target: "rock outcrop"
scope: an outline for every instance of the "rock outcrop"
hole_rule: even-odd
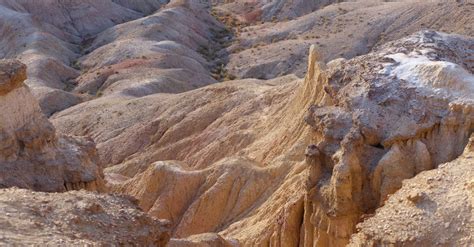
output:
[[[270,1],[216,1],[174,0],[170,2],[146,0],[64,0],[0,0],[0,34],[0,58],[17,58],[29,67],[12,60],[0,62],[0,187],[18,187],[51,192],[83,189],[121,193],[137,198],[137,205],[151,216],[169,221],[169,233],[164,233],[164,225],[144,216],[126,199],[83,192],[44,194],[14,189],[0,190],[0,206],[9,213],[0,218],[0,223],[14,243],[33,243],[27,232],[45,244],[121,244],[164,245],[171,236],[169,246],[323,246],[368,245],[469,245],[472,226],[470,211],[471,151],[468,141],[474,130],[473,37],[430,31],[416,32],[426,27],[473,36],[474,5],[465,1],[310,1],[306,0]],[[399,220],[413,214],[427,223],[412,222],[409,227],[431,227],[425,230],[393,233],[385,226],[390,219],[398,229],[403,227]],[[2,193],[7,197],[17,194],[29,200],[46,200],[52,211],[34,202],[29,209],[21,197],[2,204]],[[18,213],[42,226],[50,236],[43,236],[24,221],[13,221]],[[439,226],[446,223],[455,228],[444,231]],[[438,180],[437,173],[446,174],[446,181]],[[448,208],[449,203],[470,205]],[[66,229],[68,224],[76,224],[79,228]],[[63,224],[52,213],[66,220]],[[455,166],[461,171],[447,171]],[[454,183],[457,176],[466,176]]]
[[[219,241],[219,237],[244,246],[278,245],[287,246],[328,246],[345,246],[356,229],[356,225],[382,205],[390,195],[402,187],[402,181],[458,157],[463,151],[473,130],[472,91],[472,38],[425,31],[385,45],[375,52],[349,60],[337,59],[325,65],[315,48],[311,48],[306,78],[283,77],[273,80],[239,80],[206,87],[176,95],[156,95],[114,103],[96,100],[72,108],[53,117],[53,121],[62,131],[79,135],[91,134],[99,143],[99,151],[110,167],[105,170],[111,190],[136,196],[144,210],[157,217],[170,220],[174,242]],[[210,232],[219,234],[208,238],[199,236]],[[99,119],[100,125],[93,124]]]
[[[349,60],[339,59],[324,65],[315,48],[311,49],[306,80],[278,84],[270,82],[273,86],[257,86],[240,81],[189,92],[185,98],[200,105],[195,99],[213,98],[220,106],[231,110],[223,115],[212,112],[216,104],[202,104],[211,120],[194,117],[193,108],[188,109],[176,101],[168,99],[172,108],[160,113],[153,126],[141,127],[132,133],[156,133],[150,141],[150,147],[141,150],[120,164],[107,169],[108,177],[113,190],[136,196],[142,207],[152,215],[171,220],[174,238],[187,238],[207,232],[216,232],[229,242],[236,241],[245,246],[266,245],[345,246],[356,229],[356,224],[385,203],[388,197],[402,187],[402,181],[457,158],[463,151],[473,130],[473,108],[471,85],[472,60],[470,59],[472,38],[425,31],[388,44],[378,51]],[[217,153],[212,152],[215,139],[227,124],[245,122],[246,143],[232,143],[232,148],[226,143],[234,137],[222,135]],[[251,87],[274,104],[264,103],[254,99],[237,104]],[[183,162],[165,161],[146,166],[147,161],[161,158],[174,157]],[[183,117],[165,117],[174,112],[173,107],[181,109]],[[246,121],[237,119],[245,108],[250,110]],[[196,129],[184,128],[189,125],[191,120]],[[415,59],[417,63],[397,58]],[[226,95],[240,95],[236,99]],[[238,130],[233,135],[243,135]]]
[[[76,189],[103,190],[102,171],[94,142],[89,139],[56,134],[54,127],[41,111],[37,101],[31,93],[28,87],[23,83],[26,78],[26,66],[15,60],[0,60],[0,111],[3,115],[0,119],[0,187],[9,187],[14,186],[43,191],[63,191]]]
[[[322,83],[326,95],[331,99],[329,104],[316,103],[311,107],[305,120],[314,130],[314,144],[307,148],[307,162],[309,169],[307,194],[305,198],[305,221],[311,222],[305,224],[305,246],[343,246],[347,244],[357,224],[363,215],[373,213],[376,208],[384,204],[388,197],[402,187],[402,181],[413,177],[418,173],[435,168],[440,164],[451,161],[461,155],[474,129],[474,105],[472,88],[474,81],[472,61],[467,54],[472,54],[473,38],[424,31],[405,39],[387,44],[376,52],[349,60],[334,60],[323,73],[323,80],[313,80],[315,88]]]
[[[428,4],[420,2],[410,6],[400,2],[348,3],[331,6],[287,22],[277,33],[269,22],[242,31],[239,42],[221,51],[229,67],[242,77],[274,78],[282,71],[305,73],[305,66],[294,62],[305,56],[309,43],[320,42],[310,53],[306,78],[302,80],[290,76],[269,80],[240,80],[188,91],[215,82],[206,71],[212,64],[197,52],[204,46],[214,46],[215,29],[222,27],[192,1],[175,1],[151,16],[106,29],[87,45],[85,54],[76,65],[84,70],[71,91],[76,94],[87,93],[88,101],[55,114],[51,119],[61,132],[92,137],[98,144],[99,155],[107,165],[107,176],[111,190],[136,196],[145,210],[151,214],[171,221],[173,236],[188,243],[199,241],[237,241],[243,245],[345,245],[364,215],[372,213],[402,186],[402,181],[458,157],[462,151],[472,130],[472,64],[470,38],[427,32],[381,46],[387,40],[394,40],[427,26],[470,34],[471,30],[464,27],[472,18],[467,5],[452,3]],[[339,56],[351,58],[375,48],[373,53],[348,60],[336,59],[327,64],[323,62]],[[455,13],[457,17],[435,24],[445,11]],[[248,59],[257,56],[265,58],[252,65]],[[173,29],[171,23],[187,31],[182,34]],[[267,48],[252,47],[263,42],[272,44]],[[356,20],[355,24],[345,24],[345,18]],[[219,234],[208,238],[201,235],[210,232]],[[287,62],[296,66],[287,70]],[[183,22],[177,23],[173,21],[176,16]],[[225,10],[226,4],[217,7]]]
[[[472,210],[474,199],[474,168],[474,136],[473,136],[463,155],[451,162],[441,165],[436,169],[422,173],[411,179],[404,181],[402,187],[386,201],[385,205],[377,210],[374,216],[358,225],[358,233],[352,236],[350,246],[470,246],[474,245],[473,231],[474,222]]]
[[[81,246],[107,246],[111,245],[134,246],[154,246],[165,247],[170,237],[166,221],[160,221],[152,218],[145,214],[127,197],[103,195],[82,191],[77,191],[62,193],[53,193],[33,192],[25,189],[0,189],[0,227],[0,245],[9,245]]]

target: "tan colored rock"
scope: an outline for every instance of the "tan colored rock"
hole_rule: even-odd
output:
[[[464,154],[460,157],[453,161],[442,165],[437,169],[425,172],[403,182],[403,186],[386,201],[385,205],[377,210],[374,216],[366,220],[358,225],[358,233],[352,236],[350,246],[470,246],[474,244],[472,237],[474,233],[473,227],[474,225],[472,207],[474,191],[473,180],[473,169],[474,163],[472,158],[474,153],[467,147]]]
[[[306,209],[311,210],[310,223],[305,225],[305,246],[343,246],[348,243],[357,223],[364,214],[370,214],[380,204],[384,204],[389,196],[402,187],[402,182],[424,171],[432,169],[461,155],[473,130],[471,109],[472,105],[472,96],[469,85],[474,78],[468,71],[472,68],[468,59],[458,65],[446,61],[457,61],[458,57],[462,57],[472,42],[472,38],[445,35],[432,32],[421,32],[404,40],[387,44],[381,51],[347,61],[339,61],[328,66],[327,76],[329,80],[326,92],[332,99],[332,103],[328,105],[319,104],[311,108],[306,120],[311,125],[321,138],[317,146],[323,155],[330,158],[324,161],[322,166],[331,167],[313,189],[308,189],[306,199]],[[423,69],[437,63],[435,58],[431,57],[418,63],[409,63],[418,58],[415,52],[422,49],[435,49],[439,57],[444,57],[443,65],[468,75],[464,77],[449,77],[465,87],[450,87],[436,82],[442,78],[426,79]],[[387,69],[378,70],[373,63],[384,57],[393,57],[398,64],[385,66],[394,70],[387,73]],[[458,54],[444,53],[438,47],[446,45],[454,48]],[[405,48],[402,54],[409,54],[403,59],[398,60],[399,53],[393,53],[401,47]],[[409,196],[415,202],[422,198],[418,196]],[[410,92],[410,87],[415,87],[416,91]],[[327,84],[326,80],[319,83]]]
[[[10,187],[14,186],[43,191],[61,191],[82,189],[103,190],[102,171],[94,143],[90,139],[61,135],[57,135],[54,127],[43,114],[36,100],[31,93],[29,89],[23,82],[26,78],[26,66],[15,60],[0,60],[0,83],[3,94],[0,94],[0,111],[4,117],[0,118],[0,187]]]
[[[1,57],[16,57],[27,64],[28,83],[40,106],[26,88],[6,72],[0,87],[0,111],[9,117],[0,120],[0,186],[18,186],[39,190],[56,191],[99,188],[102,177],[99,158],[105,163],[109,190],[138,197],[140,207],[153,216],[169,220],[175,246],[345,246],[356,229],[356,225],[382,205],[390,205],[392,194],[404,186],[404,181],[455,159],[463,153],[473,130],[473,90],[472,38],[429,31],[407,35],[426,27],[471,35],[472,5],[445,1],[351,1],[322,7],[332,1],[309,1],[303,0],[260,2],[214,1],[212,8],[204,1],[176,0],[151,14],[162,2],[145,0],[64,1],[0,0],[0,34],[0,53]],[[398,202],[416,208],[425,206],[429,194],[415,189],[412,193],[399,198]],[[104,204],[78,202],[78,210],[87,216],[104,213]],[[237,80],[208,86],[227,73],[270,80]],[[59,135],[41,112],[41,107],[62,133],[89,137],[98,143],[96,150],[90,139]],[[358,243],[391,244],[394,240],[377,238]],[[389,224],[382,221],[380,235],[390,234]],[[436,220],[445,229],[458,225],[450,221]],[[407,216],[420,221],[424,215],[412,210]],[[465,244],[468,232],[460,231],[458,243]],[[443,235],[434,245],[451,244]],[[128,236],[131,244],[149,241]],[[211,16],[210,12],[228,25],[229,30]],[[281,75],[294,72],[305,79]],[[412,243],[416,238],[418,233],[406,237]],[[55,219],[52,224],[61,226],[61,220]],[[402,235],[400,243],[408,242]]]
[[[78,246],[129,245],[152,246],[165,247],[170,237],[166,222],[153,219],[144,213],[126,197],[107,195],[103,195],[81,191],[61,193],[45,193],[19,189],[0,189],[0,226],[1,230],[0,245],[19,245]]]
[[[182,239],[171,239],[167,246],[172,247],[230,247],[239,246],[238,242],[232,241],[227,241],[218,234],[210,233],[206,233],[202,234],[194,235],[188,238]]]
[[[441,15],[433,10],[444,9],[458,13],[462,9],[455,4],[444,8],[428,8],[421,3],[408,8],[402,3],[348,3],[329,7],[298,20],[286,22],[281,30],[292,30],[299,34],[314,33],[306,27],[323,30],[336,28],[332,24],[323,28],[307,24],[320,17],[358,17],[381,11],[380,17],[371,17],[370,23],[352,26],[339,34],[332,35],[321,43],[332,45],[319,50],[330,55],[310,51],[308,73],[304,82],[293,77],[285,77],[270,81],[250,80],[226,83],[177,95],[153,94],[157,92],[177,93],[208,84],[207,63],[194,51],[201,45],[209,42],[206,21],[194,16],[198,11],[176,1],[164,11],[152,16],[111,28],[99,35],[88,49],[93,53],[82,58],[79,65],[87,69],[80,78],[81,85],[70,93],[71,85],[61,84],[79,73],[66,68],[80,56],[68,45],[40,46],[64,62],[35,63],[39,57],[27,54],[24,60],[37,65],[31,73],[41,79],[34,82],[35,90],[48,114],[89,99],[99,93],[107,96],[73,107],[54,116],[53,120],[62,132],[91,136],[98,144],[100,157],[109,165],[109,177],[117,179],[111,189],[140,197],[141,205],[152,214],[172,220],[174,235],[183,238],[211,231],[229,239],[236,238],[244,245],[274,244],[293,245],[299,242],[340,245],[347,242],[362,214],[369,213],[402,185],[402,180],[439,164],[456,158],[463,149],[471,130],[470,103],[453,101],[457,97],[469,98],[469,87],[438,63],[434,65],[426,64],[417,72],[418,78],[431,82],[438,89],[454,88],[455,94],[446,98],[415,92],[409,87],[428,88],[432,86],[406,85],[402,76],[393,84],[388,83],[393,75],[381,75],[383,86],[378,86],[379,67],[388,62],[396,72],[396,63],[378,53],[351,60],[338,60],[326,65],[320,61],[336,55],[342,50],[352,52],[348,57],[367,51],[379,40],[379,30],[391,29],[389,22],[402,27],[404,31],[394,32],[392,39],[400,37],[402,33],[419,29],[419,25],[410,26],[411,15],[388,19],[401,13],[417,14],[433,11],[419,23],[430,23]],[[249,75],[262,72],[274,78],[287,61],[291,63],[306,55],[307,45],[296,39],[282,41],[263,49],[266,56],[252,64],[244,60],[258,56],[243,52],[243,61],[231,56],[229,66],[236,69],[244,62]],[[17,132],[28,154],[35,157],[56,134],[44,123],[2,131],[2,151],[6,160],[16,160],[18,155]],[[96,25],[87,24],[89,20],[73,20],[83,24],[78,30],[65,25],[74,34],[93,34],[110,26],[108,20],[97,17]],[[261,36],[242,47],[274,37],[270,23],[255,26]],[[84,187],[80,173],[71,175],[73,182],[64,183],[65,190]],[[295,56],[275,56],[282,46],[299,49]],[[348,38],[347,33],[355,30],[370,38],[361,43],[361,37]],[[49,77],[43,69],[46,65],[55,67],[59,74]],[[25,7],[32,15],[38,15],[38,11],[27,8],[31,2],[25,1],[13,8]],[[311,144],[317,148],[319,155],[309,151],[305,161],[304,148]],[[174,64],[185,64],[188,70],[177,75]],[[468,58],[442,57],[459,65]],[[57,25],[59,19],[43,17],[42,22]],[[65,157],[70,157],[68,145],[69,141],[59,142],[64,148]],[[466,18],[443,22],[446,27],[466,20]],[[186,35],[172,30],[171,24],[187,30]],[[59,36],[76,43],[78,39],[59,32]],[[10,54],[20,54],[29,50],[16,47]],[[148,58],[156,44],[161,51]],[[232,188],[249,188],[242,195]],[[338,6],[351,12],[347,15],[339,13]],[[178,23],[173,19],[173,13],[185,21]],[[418,99],[426,96],[435,98],[432,102]],[[92,96],[78,97],[79,92],[88,92]],[[344,20],[332,19],[330,23],[341,24]],[[349,42],[355,46],[344,49],[344,42]],[[175,185],[183,178],[190,183]],[[189,85],[190,77],[199,84]],[[270,6],[268,10],[276,11],[280,7]],[[131,2],[119,1],[125,7]],[[159,160],[181,160],[178,163]],[[304,74],[304,66],[296,66]],[[88,2],[84,5],[103,6]]]
[[[417,33],[404,39],[387,44],[378,51],[349,60],[342,59],[326,64],[317,60],[317,53],[314,49],[309,64],[313,66],[304,80],[286,77],[266,81],[258,80],[238,80],[210,86],[176,95],[153,95],[137,99],[119,98],[94,100],[67,110],[53,117],[54,122],[63,132],[94,136],[99,144],[99,151],[110,167],[106,169],[111,190],[136,196],[144,210],[157,217],[171,221],[173,237],[179,240],[210,232],[217,233],[227,241],[236,240],[242,246],[280,245],[285,246],[346,246],[355,230],[358,223],[385,202],[386,198],[402,186],[402,180],[456,158],[462,153],[472,129],[472,96],[461,87],[453,90],[426,79],[419,69],[433,62],[443,62],[459,71],[471,71],[470,60],[462,55],[470,48],[471,38],[428,31]],[[389,57],[401,53],[424,62],[412,68]],[[400,68],[406,68],[414,76],[406,79]],[[432,48],[428,54],[421,52]]]
[[[234,43],[227,49],[230,53],[226,69],[231,73],[239,78],[252,78],[269,79],[288,74],[295,74],[300,77],[304,77],[307,69],[306,65],[309,47],[314,44],[321,53],[321,61],[328,62],[334,59],[343,58],[348,59],[371,52],[387,42],[396,40],[416,32],[426,29],[473,36],[474,32],[469,26],[474,20],[473,9],[471,4],[466,1],[457,2],[436,0],[430,1],[415,0],[393,1],[364,0],[360,1],[308,1],[304,0],[268,1],[270,2],[237,0],[230,3],[219,3],[213,10],[224,19],[231,17],[243,22],[228,26],[237,34]],[[441,70],[432,68],[433,73]]]
[[[398,190],[402,185],[403,180],[410,178],[424,170],[429,170],[433,168],[433,166],[430,155],[424,143],[418,140],[414,141],[409,141],[406,145],[402,145],[403,152],[398,144],[394,144],[388,153],[384,155],[377,165],[377,166],[374,172],[373,185],[374,188],[380,188],[380,194],[382,203],[386,199],[389,194],[392,194]]]
[[[23,81],[26,80],[26,66],[18,62],[14,61],[1,61],[0,66],[0,95],[5,95],[17,88],[21,87],[23,85]]]

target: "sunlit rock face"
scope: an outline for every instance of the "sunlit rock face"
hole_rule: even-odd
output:
[[[379,246],[384,245],[407,246],[470,246],[474,243],[472,239],[473,230],[469,227],[474,224],[472,217],[472,208],[474,184],[473,176],[474,154],[474,135],[472,135],[469,143],[461,156],[450,162],[441,165],[436,169],[424,172],[403,182],[403,186],[386,201],[384,206],[378,209],[375,215],[357,226],[358,232],[351,237],[350,246]]]
[[[432,76],[426,80],[419,66],[404,68],[407,64],[393,60],[393,54],[405,54],[408,58],[422,50],[433,50],[422,60],[428,63],[453,63],[458,71],[472,72],[472,65],[468,56],[472,38],[426,31],[389,43],[372,53],[349,60],[337,59],[325,65],[314,46],[310,51],[307,75],[303,80],[287,77],[269,81],[241,80],[206,87],[178,95],[156,95],[111,106],[104,101],[83,105],[84,109],[75,107],[56,116],[53,121],[64,130],[79,133],[89,129],[102,141],[101,149],[110,166],[106,171],[111,190],[136,196],[144,210],[157,217],[170,220],[175,244],[185,242],[226,240],[227,244],[238,243],[244,246],[276,245],[293,246],[300,244],[307,246],[345,246],[365,215],[374,213],[395,192],[402,187],[402,181],[456,158],[462,153],[473,130],[472,96],[462,88],[469,88],[469,78],[448,77],[454,85],[465,85],[446,90],[433,81],[441,80]],[[130,112],[147,119],[146,124],[133,123]],[[106,120],[98,127],[93,124],[93,113]],[[127,121],[116,121],[111,112],[120,112],[118,119]],[[85,119],[76,125],[72,119]],[[409,77],[405,71],[414,71]],[[401,65],[404,73],[398,72]],[[211,232],[218,235],[203,235]],[[445,77],[451,73],[440,73]],[[416,78],[412,81],[403,78]]]
[[[362,215],[373,213],[376,208],[384,204],[387,198],[402,187],[402,181],[416,176],[420,172],[432,169],[443,163],[452,161],[462,154],[474,129],[473,62],[469,54],[473,53],[473,38],[427,31],[423,31],[401,40],[389,43],[373,53],[349,60],[337,60],[330,63],[324,73],[326,79],[314,83],[325,83],[324,90],[331,99],[331,104],[316,104],[310,108],[305,121],[314,129],[316,138],[314,146],[308,147],[310,172],[308,193],[306,197],[305,211],[312,212],[304,219],[312,224],[306,224],[306,241],[310,246],[313,241],[322,246],[343,246],[347,243]]]
[[[0,119],[0,187],[9,187],[14,186],[44,191],[63,191],[77,189],[101,190],[102,186],[102,174],[94,143],[89,139],[62,135],[57,135],[54,127],[44,115],[41,110],[37,101],[23,82],[26,78],[26,66],[16,60],[0,60],[0,111],[3,115]]]
[[[14,61],[4,61],[0,72],[0,159],[0,187],[14,186],[45,191],[88,189],[131,195],[148,215],[170,221],[171,246],[346,246],[350,239],[357,245],[428,245],[471,246],[470,213],[470,156],[458,157],[463,151],[473,130],[473,5],[465,1],[419,0],[392,1],[286,0],[259,1],[247,0],[174,0],[170,2],[157,0],[0,0],[0,58],[16,58],[28,67]],[[43,206],[23,221],[43,224],[40,217],[66,218],[51,225],[77,239],[67,239],[67,243],[105,243],[126,241],[131,245],[165,245],[162,241],[154,242],[161,231],[135,211],[122,208],[121,200],[86,192],[70,192],[63,195],[54,193],[53,213]],[[8,229],[24,243],[62,240],[53,234],[43,239],[35,229],[10,227],[16,214],[6,215],[0,229]],[[4,211],[26,204],[34,209],[38,205],[24,200],[51,198],[45,194],[6,188]],[[391,235],[386,219],[397,220],[414,214],[409,230],[396,228],[401,235]],[[87,221],[85,235],[68,226]],[[416,33],[424,28],[472,36],[466,37],[429,31]],[[438,227],[449,220],[454,229],[443,231]],[[439,174],[450,176],[446,181],[433,182]],[[20,201],[8,202],[10,195],[21,195]],[[430,236],[438,236],[444,241],[430,242]],[[443,193],[453,195],[452,200],[437,196]],[[460,168],[454,174],[443,165]],[[405,191],[421,191],[407,197]],[[360,222],[360,235],[354,236]],[[113,215],[96,220],[108,212]],[[427,191],[432,185],[440,190]],[[100,207],[119,209],[109,211]]]

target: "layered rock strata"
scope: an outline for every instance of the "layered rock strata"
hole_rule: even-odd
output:
[[[337,59],[325,65],[315,48],[311,49],[307,75],[303,80],[293,77],[283,77],[272,80],[240,80],[218,84],[176,95],[155,94],[137,99],[118,101],[95,100],[69,109],[53,117],[54,124],[64,132],[92,136],[99,142],[100,153],[110,167],[105,170],[111,190],[136,196],[144,210],[157,217],[170,220],[173,238],[172,243],[209,242],[224,240],[228,243],[238,243],[243,246],[329,246],[345,246],[356,229],[356,225],[382,205],[390,195],[402,186],[402,181],[458,157],[462,152],[472,131],[472,38],[427,31],[385,45],[375,52],[349,60]]]

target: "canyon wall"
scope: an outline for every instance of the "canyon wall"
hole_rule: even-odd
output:
[[[472,208],[474,189],[473,170],[474,144],[474,135],[472,135],[470,141],[463,154],[455,160],[441,165],[436,169],[424,172],[411,179],[404,181],[401,189],[388,199],[383,207],[377,209],[375,215],[357,226],[359,233],[352,235],[350,246],[469,246],[473,246],[472,229],[474,222]]]
[[[354,232],[356,224],[382,206],[390,195],[400,189],[404,180],[412,178],[421,172],[435,168],[439,165],[453,160],[462,154],[474,129],[474,104],[472,100],[474,77],[468,71],[472,73],[473,63],[465,54],[472,53],[472,38],[452,36],[427,31],[386,45],[380,51],[348,61],[344,60],[333,61],[327,70],[317,67],[316,71],[323,74],[322,78],[311,80],[311,76],[306,78],[306,83],[313,83],[315,87],[323,87],[329,103],[317,103],[310,108],[305,119],[314,131],[314,143],[306,148],[306,162],[308,166],[307,193],[305,197],[303,246],[345,246]]]
[[[174,97],[154,96],[145,100],[160,102],[155,109],[160,109],[147,125],[125,130],[130,133],[107,144],[123,143],[130,134],[146,137],[151,144],[118,165],[105,169],[111,190],[132,195],[138,198],[143,209],[156,217],[170,220],[174,239],[170,243],[220,242],[223,238],[229,244],[239,244],[243,246],[345,246],[356,229],[356,225],[375,212],[395,192],[402,187],[402,181],[457,158],[463,151],[473,130],[472,75],[472,63],[469,57],[472,39],[466,37],[425,31],[388,44],[372,53],[349,60],[339,59],[324,64],[314,46],[310,51],[307,76],[302,80],[289,78],[267,81],[235,81],[196,90]],[[171,162],[167,157],[181,160]]]
[[[149,149],[140,152],[123,164],[108,169],[108,178],[113,190],[136,196],[143,208],[151,214],[172,221],[173,237],[193,242],[200,233],[216,232],[230,243],[237,242],[244,246],[266,245],[275,246],[345,246],[356,229],[356,225],[382,205],[388,197],[402,187],[402,181],[455,159],[461,155],[473,130],[472,76],[467,72],[473,69],[467,54],[472,40],[465,37],[426,31],[388,44],[375,52],[349,60],[339,59],[326,64],[319,60],[320,56],[314,47],[310,51],[308,70],[305,79],[268,88],[260,92],[274,104],[257,103],[252,99],[236,108],[233,97],[220,97],[220,93],[236,91],[234,84],[219,85],[213,90],[198,90],[189,93],[188,98],[215,98],[222,107],[235,106],[226,114],[212,113],[213,125],[220,126],[224,123],[238,123],[240,114],[232,113],[245,109],[253,109],[246,121],[253,123],[246,130],[248,143],[230,147],[223,143],[231,140],[230,135],[222,139],[218,154],[205,147],[196,154],[183,152],[182,147],[195,148],[197,138],[214,136],[224,129],[206,126],[207,118],[197,118],[187,115],[183,119],[169,118],[177,123],[157,127],[159,135],[166,126],[174,126],[164,131],[166,136],[176,138],[175,134],[190,135],[179,142],[172,138],[166,142],[182,144],[168,146],[163,138]],[[160,161],[147,166],[145,161],[158,154],[150,150],[161,150],[184,155],[191,165],[176,161]],[[206,129],[196,136],[192,130],[181,128],[189,117],[195,126]],[[262,90],[262,86],[245,85],[240,90]],[[264,114],[257,108],[246,108],[246,104],[260,106]],[[196,158],[201,157],[214,157],[217,162]],[[214,104],[204,107],[211,114]]]
[[[100,194],[94,192],[105,192],[102,167],[93,141],[89,138],[77,137],[57,134],[54,127],[42,112],[38,102],[24,83],[26,79],[26,66],[16,60],[0,60],[0,111],[2,115],[0,119],[0,212],[0,225],[1,231],[0,244],[15,245],[33,244],[54,245],[107,245],[111,243],[118,243],[123,245],[134,244],[150,246],[166,246],[170,236],[167,222],[151,218],[140,209],[132,197]],[[63,193],[43,193],[45,192],[65,192]]]

